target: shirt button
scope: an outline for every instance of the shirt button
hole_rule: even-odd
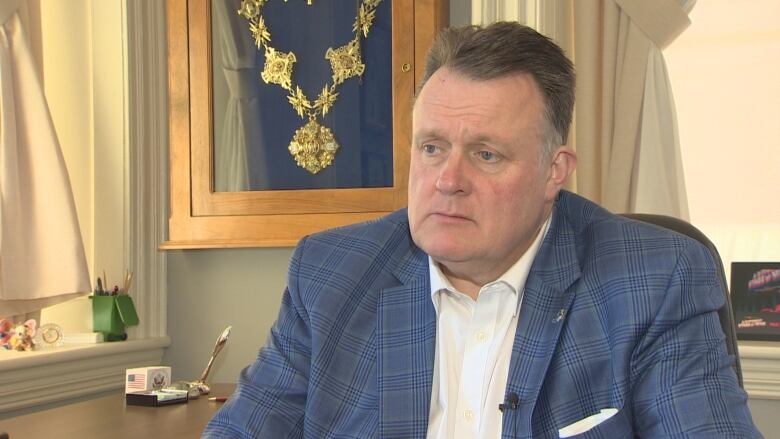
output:
[[[464,418],[467,420],[465,421],[472,422],[474,419],[474,412],[471,410],[465,410],[464,413]]]
[[[475,336],[477,341],[481,343],[486,341],[487,339],[487,334],[483,331],[478,331]]]

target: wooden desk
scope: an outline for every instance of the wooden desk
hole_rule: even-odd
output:
[[[0,432],[7,432],[11,439],[52,438],[88,438],[93,439],[150,438],[199,438],[207,423],[222,404],[208,400],[208,395],[185,403],[158,407],[126,406],[124,398],[124,391],[120,391],[116,394],[54,408],[0,421]],[[232,394],[235,384],[213,384],[210,396],[226,396]]]

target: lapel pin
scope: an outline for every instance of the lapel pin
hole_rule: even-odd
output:
[[[554,323],[558,323],[562,321],[565,317],[566,312],[564,308],[560,309],[557,315],[553,320]]]

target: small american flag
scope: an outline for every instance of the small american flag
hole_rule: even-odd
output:
[[[146,383],[146,375],[142,373],[127,374],[127,387],[133,389],[141,389],[141,390],[145,389]]]

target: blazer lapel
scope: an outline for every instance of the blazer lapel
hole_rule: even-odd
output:
[[[573,285],[579,278],[581,273],[576,251],[574,234],[565,217],[556,210],[548,233],[531,268],[526,284],[518,321],[518,325],[514,342],[507,385],[507,394],[516,393],[519,398],[518,410],[505,412],[503,424],[504,437],[531,437],[531,417],[552,356],[556,348],[559,336],[574,297]]]
[[[413,244],[401,261],[395,274],[401,282],[400,286],[384,289],[380,294],[377,313],[377,357],[379,405],[379,437],[425,437],[428,425],[435,349],[436,315],[430,296],[430,284],[427,265],[427,256]]]

